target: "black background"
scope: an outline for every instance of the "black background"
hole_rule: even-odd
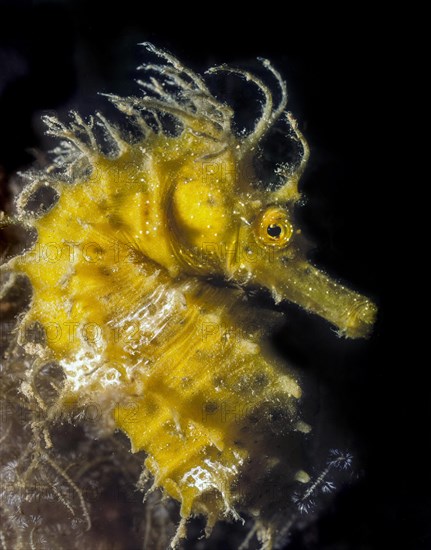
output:
[[[398,57],[397,44],[401,38],[389,14],[377,15],[372,7],[357,3],[341,8],[306,5],[264,3],[255,8],[245,4],[237,8],[239,15],[233,16],[232,7],[209,2],[196,7],[160,5],[122,0],[111,7],[102,3],[70,0],[54,2],[0,2],[0,165],[8,175],[32,162],[29,148],[44,147],[38,118],[42,110],[61,110],[74,106],[89,112],[103,103],[97,92],[136,93],[134,69],[142,59],[138,43],[146,40],[167,48],[197,71],[218,63],[243,64],[261,56],[269,58],[287,80],[291,106],[310,142],[312,157],[301,188],[309,200],[299,214],[304,229],[316,248],[310,253],[314,262],[377,302],[380,316],[371,339],[355,342],[337,339],[326,323],[289,306],[287,328],[276,343],[290,361],[324,387],[337,427],[349,436],[361,474],[359,481],[340,493],[335,500],[305,532],[295,534],[289,549],[374,549],[398,547],[413,549],[431,548],[430,511],[422,484],[428,468],[421,448],[428,435],[413,433],[412,425],[422,419],[412,413],[423,365],[399,356],[400,341],[392,329],[406,321],[389,306],[401,298],[395,281],[399,259],[388,252],[389,246],[402,233],[400,214],[390,211],[389,200],[400,183],[392,167],[402,161],[402,151],[389,148],[396,129],[391,101],[395,91],[394,65],[402,75],[403,59]]]

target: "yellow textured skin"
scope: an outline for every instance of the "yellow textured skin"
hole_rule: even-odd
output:
[[[297,140],[304,145],[304,157],[299,166],[285,168],[285,183],[276,191],[259,188],[250,165],[260,139],[283,113],[284,105],[274,108],[267,95],[262,118],[250,136],[235,137],[228,124],[232,113],[210,95],[202,81],[164,52],[156,51],[165,61],[180,90],[174,100],[152,84],[161,98],[147,98],[140,108],[170,114],[182,127],[176,134],[153,130],[150,124],[138,141],[126,142],[115,128],[106,125],[116,146],[115,154],[106,155],[96,147],[89,126],[78,118],[72,130],[50,119],[51,132],[74,143],[85,166],[71,184],[51,175],[48,184],[57,191],[58,200],[49,211],[30,221],[38,236],[33,248],[9,262],[9,268],[29,276],[33,289],[33,299],[23,324],[40,323],[45,328],[46,346],[38,352],[44,360],[57,360],[67,375],[59,407],[64,409],[95,401],[106,411],[105,424],[120,428],[129,436],[133,451],[146,451],[146,467],[154,477],[154,484],[181,503],[181,516],[186,519],[193,513],[204,513],[210,526],[223,516],[237,517],[234,487],[251,452],[244,431],[248,416],[267,402],[280,405],[296,419],[296,403],[301,394],[297,380],[271,353],[261,351],[263,329],[268,330],[261,312],[246,301],[244,287],[268,287],[276,302],[287,298],[331,321],[346,337],[365,337],[372,324],[376,309],[370,301],[336,283],[307,263],[299,231],[295,226],[292,209],[299,196],[297,185],[308,155],[306,145],[290,114],[287,119]],[[113,98],[114,103],[128,116],[135,115],[140,100]],[[270,92],[255,78],[263,93]],[[78,139],[79,132],[87,133],[86,139]]]

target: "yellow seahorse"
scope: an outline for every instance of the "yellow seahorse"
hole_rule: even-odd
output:
[[[135,137],[128,136],[99,113],[85,121],[74,111],[68,125],[51,116],[44,117],[50,134],[62,138],[52,165],[43,171],[27,173],[30,181],[17,200],[18,220],[36,229],[38,238],[32,247],[9,261],[4,268],[29,277],[33,291],[32,303],[20,326],[39,323],[45,328],[45,345],[32,348],[40,363],[55,360],[64,370],[65,382],[57,407],[62,412],[92,401],[105,411],[104,428],[120,428],[129,436],[134,453],[143,450],[147,455],[145,466],[154,479],[154,485],[181,503],[182,520],[175,542],[184,534],[185,520],[195,513],[207,517],[207,532],[220,518],[237,518],[244,508],[263,518],[264,504],[239,488],[245,469],[257,476],[271,468],[271,458],[260,456],[272,409],[286,412],[285,434],[308,429],[296,412],[301,390],[296,378],[263,343],[263,335],[278,320],[247,300],[246,288],[268,288],[276,303],[287,299],[327,319],[344,336],[354,338],[368,335],[377,310],[371,301],[339,284],[307,262],[300,231],[295,224],[293,209],[300,196],[297,186],[309,158],[309,148],[292,115],[286,111],[287,91],[281,76],[267,60],[261,60],[271,79],[278,83],[280,100],[275,104],[269,86],[252,73],[223,66],[207,71],[232,73],[255,85],[264,98],[261,114],[250,134],[235,134],[232,128],[233,110],[211,94],[204,79],[187,68],[171,55],[146,43],[146,47],[162,61],[141,67],[148,77],[139,83],[145,92],[137,97],[107,96],[135,127]],[[302,152],[298,162],[277,167],[282,184],[275,189],[259,181],[252,167],[261,142],[278,120],[285,122]],[[57,198],[49,210],[31,216],[25,207],[40,187],[53,188]],[[292,458],[291,471],[285,466],[286,477],[306,482],[307,475],[295,468]],[[23,391],[33,391],[28,383]]]

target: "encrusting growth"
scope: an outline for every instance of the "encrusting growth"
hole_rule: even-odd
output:
[[[268,312],[247,299],[247,288],[268,288],[276,303],[287,299],[328,320],[342,336],[354,338],[367,336],[373,324],[376,308],[369,300],[334,281],[307,262],[299,228],[295,224],[293,209],[300,196],[297,185],[309,158],[309,148],[292,115],[286,111],[287,93],[283,79],[267,60],[260,60],[270,79],[277,83],[277,103],[269,85],[250,72],[223,66],[210,69],[208,75],[222,72],[238,76],[255,86],[264,99],[260,116],[249,135],[235,134],[232,128],[233,109],[213,96],[204,80],[169,54],[148,44],[144,46],[161,61],[139,67],[146,76],[138,82],[144,93],[135,97],[106,96],[135,128],[132,137],[99,113],[85,121],[74,111],[68,124],[47,115],[48,133],[60,139],[52,164],[46,170],[27,172],[28,183],[17,201],[18,214],[15,221],[37,230],[37,240],[28,250],[5,263],[4,269],[27,276],[32,285],[32,302],[21,322],[21,328],[39,324],[44,330],[44,343],[33,346],[36,370],[53,361],[61,367],[65,380],[50,414],[63,414],[94,401],[104,410],[100,430],[121,429],[129,437],[133,452],[146,451],[145,467],[155,486],[181,503],[182,522],[172,545],[185,535],[186,520],[197,513],[207,517],[207,534],[218,519],[239,519],[244,512],[259,518],[259,535],[269,548],[274,527],[267,513],[273,504],[256,492],[256,487],[264,484],[268,472],[279,472],[288,491],[309,479],[301,470],[299,440],[308,429],[297,413],[301,389],[295,375],[265,345],[263,336],[279,322],[280,314]],[[277,173],[282,183],[273,190],[250,168],[264,138],[278,121],[287,125],[291,140],[303,149],[297,163],[278,166]],[[281,433],[288,446],[279,457],[272,453],[268,435],[275,412],[283,418]],[[28,212],[28,205],[40,187],[53,191],[52,207],[36,214]],[[34,394],[33,373],[29,372],[22,391]]]

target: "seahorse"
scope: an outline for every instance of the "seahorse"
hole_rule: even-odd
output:
[[[249,133],[233,131],[233,109],[212,94],[205,78],[188,69],[176,57],[150,44],[144,45],[159,61],[141,66],[146,78],[138,82],[143,91],[136,97],[107,96],[134,130],[128,132],[99,112],[85,120],[75,111],[67,124],[50,115],[44,117],[50,135],[60,139],[51,164],[43,170],[31,170],[24,174],[29,181],[18,198],[16,221],[36,230],[37,239],[26,251],[8,261],[2,268],[30,279],[33,299],[21,323],[21,334],[36,322],[44,329],[44,344],[30,348],[37,360],[22,389],[29,394],[36,391],[31,379],[43,363],[56,361],[66,376],[56,407],[59,415],[91,402],[102,409],[101,429],[122,430],[130,438],[132,452],[146,451],[145,470],[157,488],[181,503],[181,521],[173,546],[185,535],[186,522],[192,515],[204,515],[208,534],[217,521],[228,518],[239,520],[245,512],[258,519],[268,548],[275,528],[270,519],[271,495],[258,495],[269,471],[277,471],[288,489],[309,479],[298,464],[297,435],[310,429],[300,418],[301,387],[296,374],[272,350],[264,338],[280,321],[282,314],[268,311],[250,298],[250,291],[268,289],[275,304],[288,300],[328,320],[342,337],[367,337],[375,320],[376,308],[371,300],[343,286],[307,261],[306,245],[294,218],[294,208],[301,196],[298,186],[309,159],[309,147],[292,114],[288,112],[286,83],[268,60],[260,60],[269,77],[278,87],[276,103],[270,86],[253,73],[224,65],[209,69],[208,74],[227,73],[242,78],[263,96],[262,111]],[[298,150],[297,160],[277,166],[278,187],[260,180],[253,163],[263,141],[276,124],[286,124],[288,137]],[[280,435],[287,443],[281,456],[267,450],[275,413],[281,414]],[[50,208],[34,213],[27,207],[42,187],[55,195]]]

